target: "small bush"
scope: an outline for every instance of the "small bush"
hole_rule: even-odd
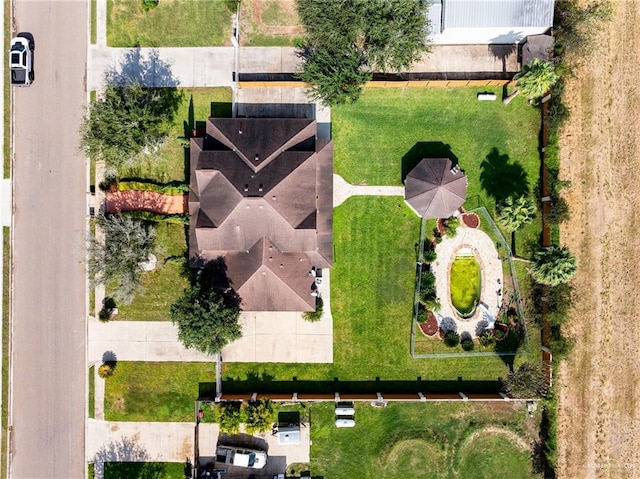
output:
[[[558,197],[552,199],[553,203],[546,218],[547,222],[552,225],[557,225],[564,222],[568,221],[570,218],[570,212],[569,205],[565,199],[560,196],[556,196]]]
[[[474,343],[472,339],[470,338],[466,338],[462,340],[461,341],[461,345],[463,350],[466,351],[472,351],[474,348]]]
[[[219,425],[221,431],[230,434],[235,434],[239,433],[242,420],[241,407],[241,402],[222,402],[216,406],[214,412],[215,420]]]
[[[437,298],[429,298],[424,301],[426,309],[430,311],[437,312],[441,309],[441,305]]]
[[[136,220],[159,223],[162,222],[173,224],[189,224],[189,214],[170,214],[166,215],[145,211],[126,211],[119,214],[123,216],[128,216]]]
[[[453,331],[448,331],[444,336],[444,343],[449,347],[453,347],[457,346],[460,342],[460,339],[459,334]]]
[[[497,341],[499,341],[505,338],[506,334],[502,329],[495,329],[494,334],[494,339]]]
[[[425,309],[421,309],[418,311],[417,318],[417,322],[421,324],[425,323],[428,319],[428,311]]]
[[[142,7],[144,11],[148,11],[157,7],[159,0],[142,0]]]
[[[311,322],[315,322],[320,320],[323,314],[323,301],[321,297],[316,297],[316,311],[307,311],[303,313],[303,318],[307,321]]]
[[[470,351],[474,349],[474,343],[472,338],[469,332],[463,332],[460,336],[460,343],[464,351]]]
[[[275,422],[275,412],[273,404],[271,400],[267,398],[261,398],[261,400],[249,402],[245,407],[243,413],[244,413],[246,429],[250,434],[259,433],[263,433],[271,430],[274,422]]]
[[[444,317],[440,322],[439,327],[441,331],[445,334],[449,332],[456,332],[457,330],[457,325],[454,319],[453,319],[449,317]]]
[[[457,228],[458,228],[460,224],[460,220],[458,218],[454,217],[450,217],[444,221],[445,235],[451,238],[455,237],[457,233]]]
[[[423,261],[428,264],[434,263],[437,258],[437,255],[435,250],[430,248],[425,250],[423,253]]]
[[[100,378],[105,379],[112,377],[115,371],[115,367],[113,364],[109,363],[103,363],[98,369],[98,374]]]
[[[496,339],[491,331],[487,331],[482,334],[478,336],[479,343],[483,346],[488,347],[494,345],[496,341]]]

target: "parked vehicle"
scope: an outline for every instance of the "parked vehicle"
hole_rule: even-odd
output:
[[[12,85],[19,86],[28,86],[33,82],[34,78],[33,62],[34,44],[33,36],[29,33],[25,32],[21,32],[10,41],[10,80]]]
[[[216,452],[216,462],[218,463],[242,467],[257,469],[261,469],[265,467],[267,460],[267,455],[264,451],[228,446],[218,446]]]

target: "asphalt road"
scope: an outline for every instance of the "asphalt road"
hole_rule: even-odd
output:
[[[12,478],[83,478],[85,469],[86,321],[84,260],[86,168],[77,146],[78,130],[86,97],[84,84],[86,63],[88,2],[53,0],[49,1],[17,0],[14,15],[15,31],[30,31],[35,37],[35,81],[29,88],[14,88],[14,193],[12,341],[11,436],[10,472]]]

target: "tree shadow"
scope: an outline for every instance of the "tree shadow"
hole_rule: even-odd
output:
[[[506,154],[500,154],[499,150],[494,147],[482,162],[480,166],[481,167],[480,180],[482,187],[488,195],[494,199],[497,204],[503,201],[508,197],[513,196],[518,197],[529,193],[529,188],[527,178],[527,174],[521,164],[517,162],[510,162],[510,157]]]
[[[451,151],[451,146],[442,142],[434,141],[432,142],[416,142],[413,146],[402,158],[401,180],[402,184],[411,170],[424,158],[449,158],[454,166],[459,163],[458,157]]]
[[[137,83],[144,87],[161,88],[174,88],[178,87],[180,83],[178,79],[174,77],[169,63],[159,57],[159,50],[155,48],[141,50],[143,49],[136,47],[128,50],[122,57],[118,65],[114,65],[106,71],[105,78],[107,82],[122,86]]]
[[[135,466],[143,466],[150,458],[146,449],[133,439],[127,437],[123,437],[118,440],[114,440],[103,445],[95,454],[91,460],[95,465],[94,473],[96,479],[105,478],[105,463],[139,463]],[[111,477],[118,477],[149,478],[158,476],[124,475],[117,474]],[[114,465],[108,464],[109,470]]]

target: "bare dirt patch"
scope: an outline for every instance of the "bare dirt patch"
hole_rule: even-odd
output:
[[[292,42],[295,37],[300,35],[303,29],[297,14],[295,0],[253,0],[249,2],[242,2],[240,14],[241,40],[241,45],[259,45]]]
[[[640,85],[637,72],[640,61],[640,2],[633,0],[618,0],[614,3],[614,19],[601,26],[592,50],[567,84],[567,102],[573,115],[561,134],[561,178],[573,182],[566,192],[571,209],[572,218],[561,230],[562,240],[577,256],[579,268],[575,281],[575,298],[568,329],[576,344],[568,359],[561,365],[558,380],[559,402],[558,442],[559,456],[557,471],[560,478],[613,478],[640,477],[640,408],[638,402],[640,371],[640,323],[637,316],[639,310],[640,250],[636,242],[640,217],[638,213],[640,190]]]

